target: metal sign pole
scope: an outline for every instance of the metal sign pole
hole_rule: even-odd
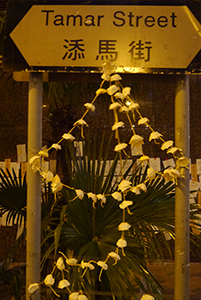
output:
[[[27,246],[26,253],[27,251],[26,262],[26,300],[30,300],[30,296],[27,291],[29,284],[34,283],[40,282],[40,264],[41,242],[41,179],[39,174],[33,172],[29,164],[28,163],[27,170]],[[28,161],[32,156],[36,155],[41,148],[42,144],[42,73],[33,73],[35,72],[29,74],[29,94],[28,117]],[[31,297],[32,300],[40,300],[40,292],[36,291]]]
[[[175,283],[174,300],[189,300],[189,170],[185,168],[184,173],[184,177],[178,179],[178,185],[176,186],[175,209],[175,232],[176,236],[175,243]],[[185,156],[189,158],[189,142],[190,138],[189,129],[189,75],[184,75],[178,77],[176,84],[175,107],[175,145],[183,150]]]

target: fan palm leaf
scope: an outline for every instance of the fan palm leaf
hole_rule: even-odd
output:
[[[2,215],[6,213],[7,213],[6,222],[7,223],[11,222],[12,224],[16,223],[20,225],[22,224],[26,217],[26,175],[22,178],[20,170],[19,172],[19,176],[17,177],[15,172],[13,169],[11,174],[8,169],[6,172],[2,169],[0,169],[0,207],[1,213]]]
[[[26,220],[26,216],[27,190],[27,184],[26,175],[22,178],[20,168],[18,176],[17,176],[13,168],[12,173],[7,170],[0,169],[0,215],[6,214],[6,224],[10,223],[13,224],[23,225],[25,230]],[[57,209],[57,204],[59,200],[55,203],[54,195],[51,191],[50,185],[43,184],[41,194],[41,234],[43,242],[42,245],[42,252],[46,252],[49,247],[49,243],[46,243],[45,239],[49,232],[56,228],[59,222],[58,217],[61,211]],[[18,248],[19,244],[24,240],[26,235],[24,230],[21,236],[16,241],[16,245],[14,245],[14,248]],[[54,212],[51,211],[54,204]]]

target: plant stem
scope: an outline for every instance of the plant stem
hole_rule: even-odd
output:
[[[97,209],[93,208],[92,209],[92,239],[96,238],[95,237],[95,210]]]

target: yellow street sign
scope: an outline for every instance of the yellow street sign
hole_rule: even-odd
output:
[[[201,25],[191,12],[187,6],[162,6],[142,5],[138,6],[96,5],[33,5],[14,29],[11,33],[10,36],[29,66],[42,67],[100,67],[105,60],[112,60],[116,66],[126,70],[130,68],[135,68],[142,71],[151,68],[187,68],[201,48]]]

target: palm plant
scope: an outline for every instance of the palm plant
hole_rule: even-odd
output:
[[[42,266],[53,250],[56,256],[59,250],[68,258],[72,255],[77,258],[79,263],[83,261],[105,261],[109,253],[115,251],[117,241],[121,235],[117,228],[122,221],[122,211],[119,207],[119,203],[110,195],[116,191],[121,178],[116,175],[118,156],[115,157],[107,175],[105,175],[110,143],[107,140],[107,147],[103,139],[98,153],[95,140],[92,148],[89,140],[83,147],[83,157],[77,158],[72,143],[67,143],[68,162],[71,181],[69,185],[75,189],[63,189],[64,202],[59,224],[55,230],[47,234],[46,241],[54,239],[42,260]],[[89,299],[98,299],[98,295],[105,295],[104,299],[130,299],[137,296],[136,285],[145,292],[151,292],[158,299],[162,299],[161,293],[163,289],[150,272],[146,262],[151,259],[163,259],[164,245],[170,251],[168,244],[165,237],[165,232],[174,236],[174,183],[158,179],[147,181],[147,191],[138,195],[128,192],[125,198],[134,202],[126,214],[126,220],[132,227],[124,234],[128,244],[124,252],[119,251],[121,260],[113,267],[114,259],[107,260],[108,270],[100,273],[101,268],[97,266],[93,271],[87,270],[83,275],[80,266],[69,268],[67,278],[70,282],[73,290],[78,291],[84,288],[87,292]],[[136,185],[145,181],[146,171],[142,173],[142,168],[133,169],[134,161],[123,175],[124,179],[132,180]],[[78,188],[88,192],[107,195],[107,202],[103,204],[99,201],[93,204],[86,194],[83,199],[75,199],[75,192]],[[74,167],[72,172],[71,162]],[[163,242],[163,248],[161,244],[161,238]]]
[[[153,294],[156,299],[162,299],[163,289],[150,272],[148,266],[148,261],[155,259],[164,260],[164,250],[170,250],[164,234],[168,233],[174,237],[174,184],[157,178],[146,182],[147,191],[137,195],[130,192],[126,193],[126,198],[134,203],[125,213],[125,219],[132,227],[124,233],[127,244],[125,251],[117,251],[121,259],[113,266],[114,262],[111,258],[107,260],[108,270],[104,271],[101,267],[96,265],[95,270],[85,272],[80,266],[81,261],[103,261],[108,258],[108,253],[116,251],[116,243],[121,235],[117,228],[122,221],[123,214],[118,201],[111,196],[117,189],[122,176],[117,175],[118,156],[115,157],[107,174],[106,167],[110,152],[110,141],[102,139],[101,146],[97,144],[95,138],[91,143],[89,138],[83,144],[83,157],[77,157],[71,141],[66,141],[66,161],[70,178],[69,188],[63,189],[56,201],[49,185],[45,184],[42,190],[42,221],[41,225],[42,235],[42,273],[44,277],[51,268],[51,264],[57,256],[59,251],[69,258],[74,255],[78,260],[79,266],[69,267],[67,277],[71,283],[71,290],[76,291],[85,289],[89,299],[99,299],[99,295],[105,299],[131,299],[131,295],[136,299],[139,289]],[[2,212],[8,212],[7,221],[26,222],[26,178],[22,179],[20,173],[18,178],[13,170],[13,174],[1,170],[0,204]],[[141,168],[134,168],[134,162],[124,171],[123,178],[132,181],[135,186],[145,181],[147,169],[143,172]],[[105,195],[107,199],[106,203],[94,202],[86,194],[82,200],[78,199],[72,201],[75,197],[75,189],[81,189],[86,192]],[[194,203],[191,212],[192,225],[198,217],[198,208]],[[63,293],[61,299],[66,299],[67,295]]]

